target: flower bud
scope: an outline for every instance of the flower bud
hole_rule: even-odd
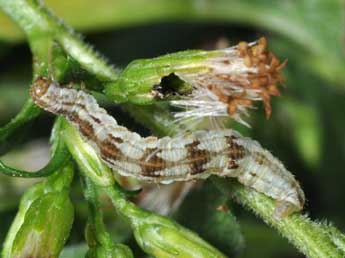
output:
[[[37,258],[54,257],[58,257],[68,237],[73,220],[73,216],[74,210],[68,194],[68,188],[73,176],[73,171],[70,166],[54,174],[44,181],[32,186],[23,196],[20,205],[19,210],[12,224],[5,241],[2,256],[4,258],[22,258],[33,257]]]
[[[138,243],[145,252],[158,258],[173,257],[194,257],[196,258],[227,257],[202,239],[196,234],[191,231],[172,221],[167,218],[154,214],[150,214],[149,216],[143,219],[138,219],[134,225],[134,231],[135,237]]]
[[[69,234],[73,219],[73,207],[68,195],[68,191],[65,190],[61,192],[53,192],[45,194],[34,201],[32,203],[26,212],[21,225],[13,239],[10,250],[8,250],[4,253],[4,257],[19,258],[33,257],[38,258],[53,257],[57,257],[62,249]]]
[[[279,95],[278,85],[284,81],[281,71],[285,66],[286,61],[282,62],[271,52],[267,50],[267,40],[263,37],[257,41],[252,43],[242,42],[232,47],[212,51],[196,50],[178,52],[150,59],[136,60],[129,64],[116,82],[106,85],[105,94],[116,101],[130,101],[136,103],[150,103],[154,100],[176,96],[169,102],[174,106],[185,109],[180,112],[175,113],[175,118],[180,119],[212,117],[230,117],[241,123],[248,125],[241,117],[247,114],[248,108],[253,108],[253,101],[263,101],[267,118],[271,115],[270,97]]]
[[[122,198],[120,192],[114,188],[107,188],[107,192],[118,212],[119,212],[129,220],[136,239],[141,248],[147,253],[157,258],[172,257],[195,257],[199,258],[222,257],[226,257],[226,256],[206,242],[196,234],[168,218],[141,209],[130,202]]]

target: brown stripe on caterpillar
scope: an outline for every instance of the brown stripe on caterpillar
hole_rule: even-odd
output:
[[[102,121],[100,119],[96,117],[91,114],[90,113],[90,117],[98,124],[101,125],[102,123]],[[121,141],[123,140],[121,139],[120,139]],[[117,142],[117,139],[116,140]]]
[[[80,131],[83,135],[85,137],[88,139],[95,140],[97,139],[95,135],[95,133],[92,125],[88,122],[84,120],[80,119],[81,120],[77,121],[79,128]]]
[[[159,177],[160,175],[155,172],[161,171],[167,167],[168,166],[166,161],[157,155],[159,153],[159,149],[157,148],[148,148],[145,152],[143,156],[140,160],[139,165],[140,165],[142,170],[141,174],[146,177]]]
[[[162,176],[158,172],[163,170],[166,168],[170,168],[185,164],[185,165],[189,165],[191,169],[190,174],[192,175],[201,174],[207,170],[203,167],[209,160],[210,155],[208,151],[204,150],[201,150],[197,148],[200,142],[196,140],[189,144],[185,146],[188,153],[187,157],[179,162],[170,162],[163,159],[158,156],[159,151],[157,148],[153,149],[148,149],[144,156],[143,156],[138,164],[142,167],[142,176],[155,177]]]
[[[240,145],[235,142],[237,138],[234,136],[229,136],[231,137],[226,137],[226,141],[229,146],[229,158],[232,160],[238,160],[244,158],[246,154],[245,149],[244,147]]]
[[[113,140],[117,141],[118,143],[122,143],[123,141],[122,139],[109,135],[109,136],[112,141],[108,140],[103,141],[100,145],[100,150],[102,158],[106,159],[107,162],[114,160],[123,161],[139,165],[141,168],[141,175],[148,178],[152,177],[156,178],[162,176],[156,172],[164,170],[167,166],[167,163],[161,158],[156,155],[158,153],[157,148],[153,149],[146,149],[145,153],[141,159],[137,160],[124,155],[116,146],[113,142]],[[117,165],[112,162],[109,162],[115,166]]]
[[[113,136],[114,135],[108,134],[108,137],[113,141],[120,144],[124,142],[123,141],[121,138]]]
[[[239,166],[235,161],[230,159],[228,163],[228,166],[226,166],[230,169],[238,169],[239,167]]]
[[[186,146],[188,153],[188,162],[191,168],[191,175],[201,174],[206,171],[206,169],[204,165],[208,163],[210,159],[210,153],[206,150],[202,150],[198,149],[198,145],[200,144],[200,141],[194,141],[194,142]]]
[[[236,169],[240,167],[236,161],[241,159],[245,157],[246,153],[246,152],[243,146],[241,146],[234,141],[237,139],[235,136],[229,136],[231,137],[226,137],[226,141],[229,147],[229,151],[228,155],[229,157],[228,168],[231,169]]]
[[[126,159],[121,152],[112,141],[106,140],[102,142],[101,142],[98,144],[97,144],[100,150],[100,155],[101,153],[102,158],[106,158],[106,160],[122,160]]]
[[[65,116],[69,121],[78,126],[78,127],[80,131],[84,137],[93,141],[97,142],[98,140],[95,134],[93,126],[87,121],[79,118],[78,114],[75,112],[67,113],[69,112],[63,109],[59,109],[59,114]]]
[[[83,121],[78,119],[78,115],[76,112],[68,113],[69,112],[63,109],[61,109],[60,108],[59,113],[63,114],[67,116],[71,122],[76,122],[74,123],[79,124],[78,121]],[[82,104],[78,103],[67,102],[63,102],[63,106],[68,106],[72,107],[73,106],[77,106],[82,109],[85,110],[86,110],[86,106]],[[102,123],[102,121],[98,118],[90,114],[90,117],[96,124],[101,125]],[[111,135],[107,135],[113,140],[116,142],[120,143],[123,142],[122,139],[114,137]],[[96,138],[95,134],[93,138],[94,139]],[[94,134],[94,130],[91,131],[93,131],[93,135]],[[85,120],[84,123],[87,123]],[[94,128],[90,125],[92,128],[92,129]],[[84,126],[86,126],[85,124]]]

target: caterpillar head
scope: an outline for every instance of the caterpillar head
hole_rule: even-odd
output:
[[[47,92],[52,81],[44,77],[38,77],[34,82],[32,85],[30,90],[30,94],[33,99],[34,100],[38,100]]]

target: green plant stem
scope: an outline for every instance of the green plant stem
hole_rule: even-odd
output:
[[[70,156],[63,140],[62,139],[58,139],[56,144],[56,148],[52,157],[47,165],[41,169],[40,170],[31,172],[13,168],[6,165],[4,163],[0,161],[0,173],[2,173],[9,176],[16,177],[32,178],[43,177],[50,175],[56,171],[60,168],[64,166],[69,159]]]
[[[281,218],[274,216],[275,202],[269,198],[259,193],[252,189],[241,186],[239,183],[224,180],[217,178],[212,178],[213,182],[219,187],[224,194],[231,196],[241,204],[251,210],[257,215],[261,217],[266,223],[274,227],[293,244],[303,253],[308,257],[344,257],[345,253],[339,250],[336,241],[330,237],[325,229],[327,226],[320,223],[311,221],[306,215],[298,214],[293,214],[285,218]],[[343,236],[339,231],[336,239],[341,239]]]
[[[35,172],[31,172],[17,169],[7,166],[2,162],[0,160],[0,173],[2,173],[9,176],[30,178],[45,177],[52,174],[60,168],[64,166],[68,160],[69,160],[70,156],[61,133],[62,124],[60,120],[57,120],[53,127],[52,134],[51,138],[52,146],[51,150],[52,156],[50,160],[46,166],[39,170]],[[28,121],[25,119],[30,119],[32,114],[28,113],[28,117],[23,116],[20,121]],[[34,108],[37,106],[33,106],[32,101],[30,107]],[[17,125],[14,121],[14,126]]]
[[[54,61],[52,55],[54,47],[54,41],[52,35],[54,35],[53,26],[47,17],[51,16],[46,12],[40,11],[41,8],[37,1],[25,1],[21,0],[9,1],[4,1],[0,0],[0,7],[23,29],[26,34],[34,57],[33,70],[33,77],[34,79],[40,76],[54,76],[54,74],[50,74],[49,67]],[[39,116],[42,110],[32,102],[32,100],[29,96],[26,102],[15,118],[6,125],[0,129],[0,143],[4,141],[17,129]],[[63,70],[62,66],[55,69],[59,75],[63,73],[58,70]]]
[[[41,109],[35,105],[31,99],[32,98],[28,98],[26,102],[19,113],[7,124],[4,126],[0,128],[0,143],[4,142],[7,138],[13,134],[17,129],[36,118],[41,112]]]
[[[89,220],[88,222],[90,226],[94,229],[92,233],[94,233],[94,237],[95,237],[97,242],[98,240],[102,245],[112,246],[112,242],[110,237],[108,233],[106,231],[103,221],[103,216],[101,208],[99,203],[98,196],[96,188],[88,177],[84,177],[84,195],[89,204]]]
[[[98,196],[96,188],[88,177],[84,177],[84,183],[85,185],[84,190],[84,194],[85,198],[89,203],[89,215],[90,213],[89,223],[95,228],[96,238],[99,241],[103,244],[107,244],[110,239],[108,234],[106,232],[105,227],[103,221],[103,216],[101,208],[98,200]],[[104,234],[108,236],[108,237],[104,239],[103,236]]]

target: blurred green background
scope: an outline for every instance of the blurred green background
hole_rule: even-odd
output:
[[[133,59],[151,57],[180,50],[200,48],[210,49],[220,42],[228,42],[231,46],[241,40],[252,41],[264,35],[268,38],[270,50],[282,59],[287,58],[288,64],[285,70],[286,83],[281,91],[283,96],[273,99],[273,115],[267,122],[263,112],[252,112],[251,129],[234,126],[244,134],[257,140],[283,162],[289,170],[293,172],[301,183],[307,198],[306,209],[312,219],[332,221],[341,231],[345,231],[345,190],[343,186],[345,179],[345,0],[244,0],[99,0],[50,0],[45,2],[60,17],[78,31],[116,66],[122,68]],[[203,218],[200,214],[217,208],[207,203],[226,203],[213,187],[207,184],[190,194],[174,216],[183,224],[194,230],[230,256],[247,257],[303,257],[284,238],[249,212],[234,204],[229,204],[240,225],[240,229],[229,229],[227,234],[215,237],[212,233],[222,226],[207,223],[222,223],[222,219]],[[0,125],[4,125],[19,111],[27,96],[31,78],[31,55],[23,35],[13,23],[0,12]],[[34,170],[43,165],[49,157],[48,139],[53,117],[46,114],[25,129],[11,141],[12,151],[0,158],[13,166]],[[17,208],[20,196],[35,180],[10,178],[0,175],[0,248]],[[77,179],[72,194],[76,209],[76,217],[67,249],[61,257],[82,257],[85,247],[82,233],[87,213]],[[135,245],[125,226],[120,227],[112,214],[108,214],[108,227],[117,237]],[[144,134],[148,134],[147,130],[129,119],[125,113],[112,105],[110,109],[115,117],[128,127]],[[243,233],[244,242],[232,242],[233,235]],[[143,256],[137,250],[137,257]]]

